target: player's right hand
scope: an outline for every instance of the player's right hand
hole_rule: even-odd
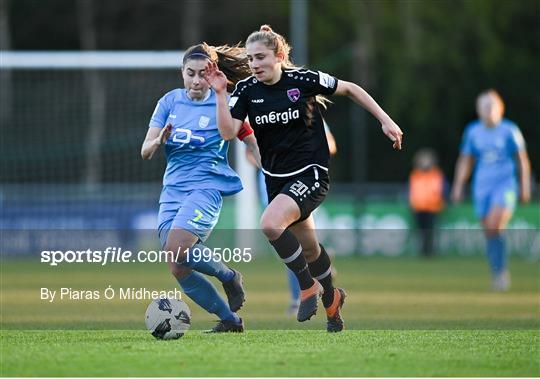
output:
[[[165,144],[166,142],[169,138],[172,132],[172,124],[168,123],[165,127],[162,128],[158,137],[159,144]]]
[[[383,132],[393,143],[393,148],[399,150],[402,148],[402,143],[403,133],[399,127],[395,122],[390,119],[382,124],[382,128]]]

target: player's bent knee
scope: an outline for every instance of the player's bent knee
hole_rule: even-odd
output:
[[[316,260],[318,257],[320,253],[320,250],[317,249],[317,247],[311,248],[306,248],[302,247],[302,253],[303,253],[305,257],[307,262],[310,263]]]
[[[486,237],[490,238],[492,237],[496,237],[502,233],[504,229],[503,225],[497,222],[486,222],[484,225],[484,232],[486,236]]]
[[[182,261],[186,259],[186,248],[182,247],[185,245],[171,244],[167,243],[165,247],[165,251],[169,252],[169,257],[171,261]]]
[[[270,217],[263,216],[260,223],[262,231],[268,239],[268,240],[272,241],[278,239],[281,235],[285,228],[279,223],[274,220]]]
[[[273,241],[279,238],[283,232],[284,229],[281,229],[281,230],[271,226],[269,227],[264,227],[263,225],[262,230],[263,232],[269,241]]]
[[[178,265],[175,263],[170,263],[170,267],[171,273],[176,279],[182,279],[189,275],[192,271],[191,269]]]
[[[495,227],[491,228],[489,228],[485,229],[485,236],[488,238],[496,237],[500,235],[502,233],[502,229]]]
[[[501,222],[498,220],[487,220],[484,224],[484,232],[486,236],[486,237],[490,238],[491,237],[495,237],[501,234],[505,228],[505,224]]]
[[[281,223],[277,221],[275,217],[273,217],[267,213],[264,213],[261,218],[261,229],[264,234],[269,241],[272,241],[278,239],[285,229],[281,224]]]

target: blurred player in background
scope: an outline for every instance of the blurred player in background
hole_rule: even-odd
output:
[[[402,132],[392,120],[364,90],[355,84],[339,80],[327,74],[295,67],[289,59],[290,47],[282,36],[276,33],[267,25],[263,25],[260,30],[251,34],[246,41],[246,51],[253,76],[238,83],[229,101],[226,90],[227,77],[213,62],[207,65],[206,78],[217,92],[218,126],[223,138],[229,140],[235,137],[247,115],[253,127],[261,155],[269,202],[261,218],[262,230],[286,266],[295,274],[301,289],[301,300],[296,319],[301,322],[308,320],[316,313],[321,294],[327,317],[327,332],[340,332],[344,326],[341,312],[346,292],[333,286],[330,259],[324,248],[318,242],[312,213],[323,201],[329,188],[328,164],[329,152],[319,106],[324,102],[318,95],[340,95],[347,96],[371,112],[381,122],[383,131],[393,142],[394,149],[401,149]]]
[[[148,131],[141,150],[142,159],[151,159],[160,146],[164,144],[167,163],[160,200],[158,227],[161,246],[174,254],[169,263],[171,271],[186,295],[207,311],[218,316],[221,320],[211,332],[243,332],[243,321],[235,312],[240,309],[245,299],[241,273],[211,259],[208,263],[201,259],[200,252],[205,248],[202,244],[208,237],[218,220],[222,204],[222,196],[230,196],[242,190],[242,184],[238,176],[229,165],[227,159],[228,142],[223,141],[219,133],[216,122],[216,95],[204,78],[204,72],[207,61],[217,62],[220,68],[228,72],[233,82],[245,76],[247,67],[245,58],[240,57],[242,50],[232,47],[213,48],[205,44],[191,46],[184,54],[182,73],[185,88],[172,90],[160,99],[151,118]],[[216,277],[222,284],[228,299],[228,304],[221,297],[211,282],[200,273]],[[242,139],[253,132],[249,126],[243,125],[237,136]],[[253,143],[247,148],[257,150],[254,140],[247,139]],[[195,247],[199,249],[199,259],[194,258]],[[229,71],[234,66],[235,72]],[[179,252],[180,257],[173,256]],[[234,73],[241,75],[235,78]]]
[[[457,203],[463,199],[463,188],[474,166],[472,189],[476,215],[481,219],[487,242],[487,255],[492,275],[492,288],[496,291],[507,291],[510,287],[510,276],[507,266],[507,249],[502,233],[511,217],[517,202],[517,195],[519,189],[521,201],[526,202],[530,201],[530,164],[522,134],[516,124],[504,118],[504,103],[500,95],[494,90],[488,90],[478,96],[476,106],[479,119],[467,125],[464,133],[456,166],[456,170],[452,192],[452,200]],[[520,174],[520,186],[517,182],[515,160],[517,160]]]
[[[409,177],[409,201],[415,220],[420,239],[420,250],[423,257],[429,258],[433,256],[434,252],[433,246],[434,232],[438,214],[443,210],[444,206],[445,180],[444,176],[438,165],[436,152],[431,149],[425,148],[420,150],[414,155],[413,162],[413,169]]]

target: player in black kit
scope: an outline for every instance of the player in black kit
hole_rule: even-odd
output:
[[[327,313],[327,331],[340,332],[344,326],[341,311],[346,293],[332,284],[330,259],[323,246],[318,243],[312,213],[323,201],[329,188],[328,164],[329,152],[319,106],[326,100],[320,95],[338,95],[347,96],[373,114],[381,123],[383,132],[392,140],[394,148],[401,149],[402,131],[371,97],[368,93],[354,83],[343,81],[324,73],[295,67],[289,59],[290,47],[282,36],[276,33],[267,25],[263,25],[258,32],[253,32],[246,41],[246,53],[253,76],[237,83],[235,90],[228,101],[226,89],[226,77],[215,64],[209,63],[206,68],[206,78],[217,94],[217,116],[220,133],[226,141],[235,138],[246,116],[248,116],[258,142],[262,160],[262,169],[265,175],[269,202],[261,218],[261,228],[283,262],[295,273],[301,287],[301,301],[296,319],[301,322],[309,319],[316,313],[318,299],[322,294],[322,301]]]

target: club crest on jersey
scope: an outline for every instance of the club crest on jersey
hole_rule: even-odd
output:
[[[208,126],[210,121],[210,118],[206,116],[201,116],[199,120],[199,126],[200,128],[204,128]]]
[[[293,102],[297,102],[299,100],[300,96],[300,91],[298,88],[288,89],[287,94],[288,98]]]

